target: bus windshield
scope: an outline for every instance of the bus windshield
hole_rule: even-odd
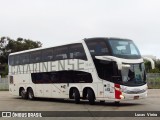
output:
[[[146,76],[144,63],[138,63],[136,64],[130,64],[130,67],[128,68],[124,68],[121,72],[122,77],[122,81],[118,81],[123,83],[122,84],[129,86],[137,86],[146,84]]]
[[[108,42],[109,40],[109,44],[111,48],[113,56],[115,56],[121,58],[133,59],[137,59],[141,57],[140,53],[138,49],[134,43],[132,43],[134,42],[130,40],[116,39],[109,39]]]

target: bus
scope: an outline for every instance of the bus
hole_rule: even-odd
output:
[[[9,56],[8,65],[9,63],[9,90],[11,94],[15,95],[20,96],[24,99],[32,100],[37,97],[48,98],[52,98],[73,99],[75,103],[79,103],[81,99],[82,100],[88,100],[90,104],[94,104],[96,100],[97,101],[112,101],[116,103],[126,100],[132,100],[139,99],[147,97],[147,90],[146,75],[143,57],[141,55],[138,49],[132,40],[127,39],[115,38],[107,38],[99,37],[95,38],[86,38],[80,41],[74,43],[51,47],[49,48],[39,48],[28,50],[12,53]],[[152,63],[152,67],[154,66]]]

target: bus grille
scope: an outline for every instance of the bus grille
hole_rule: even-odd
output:
[[[146,92],[146,90],[142,89],[144,90],[138,90],[128,91],[130,90],[124,91],[124,93],[131,94],[138,94]]]

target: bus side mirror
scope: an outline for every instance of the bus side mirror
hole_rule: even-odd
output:
[[[151,65],[152,69],[155,69],[155,63],[151,58],[147,57],[143,57],[143,59],[151,62]]]
[[[122,65],[122,61],[118,58],[113,56],[95,56],[96,59],[104,60],[111,61],[115,61],[117,64],[119,70],[122,70],[122,67],[125,67]],[[127,67],[129,66],[124,66]]]

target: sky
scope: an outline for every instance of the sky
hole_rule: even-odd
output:
[[[133,40],[138,47],[142,55],[153,55],[160,59],[160,0],[0,0],[0,37],[5,36],[15,39],[19,37],[39,41],[43,44],[43,47],[49,47],[62,44],[75,42],[81,40],[85,38],[98,37],[112,37],[125,38]]]

